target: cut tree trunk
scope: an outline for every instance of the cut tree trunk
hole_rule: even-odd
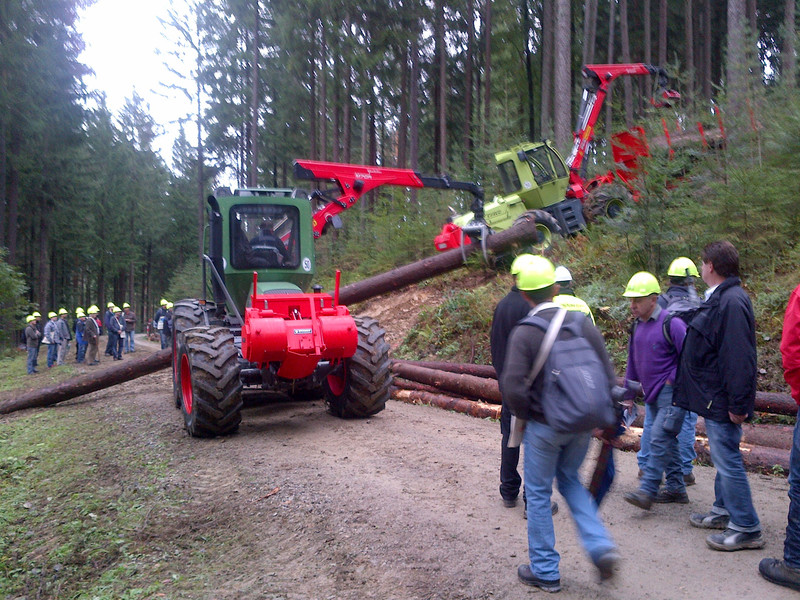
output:
[[[392,391],[391,398],[412,404],[426,404],[439,407],[447,410],[451,410],[479,418],[487,418],[500,419],[501,406],[488,404],[481,402],[455,398],[450,396],[433,394],[421,391],[401,390],[396,388]]]
[[[122,364],[118,364],[100,371],[91,373],[65,381],[53,387],[37,389],[16,398],[0,403],[0,414],[5,414],[24,409],[47,406],[51,405],[137,378],[170,367],[172,359],[172,349],[168,348],[139,360],[126,361]]]
[[[436,387],[445,390],[462,394],[498,404],[501,404],[501,396],[497,382],[498,381],[470,375],[452,373],[394,362],[392,366],[392,371],[401,377]]]
[[[414,361],[410,360],[394,359],[393,362],[398,364],[422,367],[429,369],[439,370],[454,373],[466,374],[484,378],[496,379],[496,372],[493,366],[489,365],[482,365],[470,363],[454,363],[439,361]]]

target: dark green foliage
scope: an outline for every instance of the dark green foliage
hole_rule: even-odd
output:
[[[15,268],[7,263],[7,252],[0,248],[0,349],[4,349],[14,342],[16,336],[25,326],[25,311],[27,307],[24,298],[27,288],[25,284],[23,275]]]

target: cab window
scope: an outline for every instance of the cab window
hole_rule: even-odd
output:
[[[299,210],[292,206],[262,204],[264,205],[237,205],[231,208],[230,213],[231,265],[237,269],[262,269],[266,268],[287,269],[296,269],[299,264]]]
[[[499,172],[504,191],[506,195],[518,192],[521,188],[520,180],[513,162],[511,160],[498,164]]]

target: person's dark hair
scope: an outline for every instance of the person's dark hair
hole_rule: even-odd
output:
[[[552,300],[555,289],[555,284],[536,290],[522,290],[523,294],[533,302],[536,304]]]
[[[688,285],[687,277],[678,277],[670,276],[669,279],[671,285],[680,286],[684,286]]]
[[[704,263],[711,263],[718,274],[723,277],[739,276],[739,255],[737,249],[728,241],[723,240],[710,243],[703,250],[701,254],[701,258]]]

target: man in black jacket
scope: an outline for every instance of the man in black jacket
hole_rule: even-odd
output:
[[[729,551],[760,548],[764,546],[759,519],[754,507],[739,445],[742,433],[741,423],[753,416],[756,386],[756,349],[754,315],[750,299],[740,284],[738,250],[728,241],[718,241],[705,246],[702,255],[701,276],[708,286],[705,301],[689,324],[677,373],[674,403],[704,417],[712,460],[717,470],[715,485],[715,501],[709,513],[693,513],[689,520],[694,527],[725,530],[706,538],[708,546],[715,550]]]

